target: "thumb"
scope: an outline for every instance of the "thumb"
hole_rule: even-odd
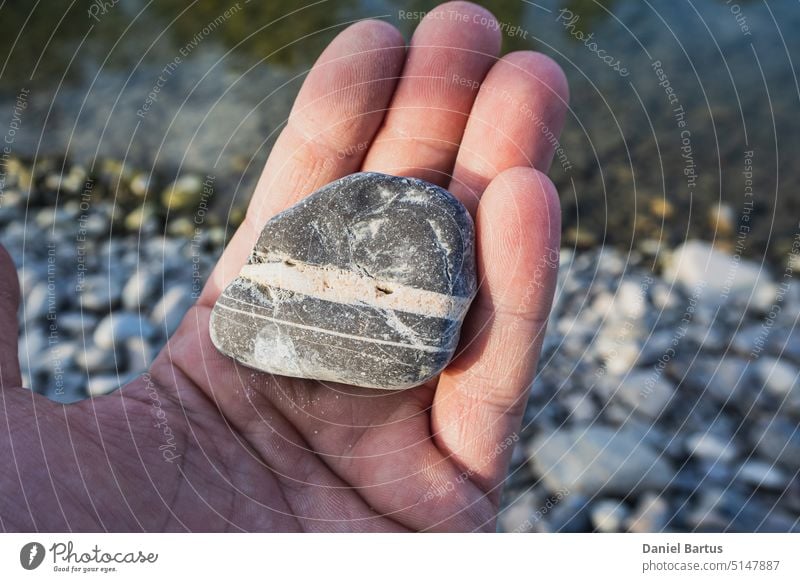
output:
[[[11,387],[18,387],[22,385],[18,356],[18,329],[17,314],[20,298],[20,294],[15,265],[5,248],[0,245],[0,389],[5,389]]]

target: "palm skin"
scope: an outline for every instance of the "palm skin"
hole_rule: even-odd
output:
[[[20,295],[10,258],[0,254],[0,327],[8,331],[0,341],[0,375],[4,428],[0,437],[0,452],[10,468],[0,475],[0,524],[3,530],[78,531],[466,531],[493,530],[501,486],[534,372],[553,292],[560,224],[557,193],[542,172],[548,169],[554,148],[543,136],[542,125],[558,134],[566,111],[567,87],[561,70],[548,58],[527,51],[496,58],[501,44],[497,27],[486,26],[487,11],[463,1],[444,4],[420,23],[408,49],[393,26],[368,20],[347,28],[328,47],[309,74],[263,172],[246,216],[195,305],[147,373],[113,394],[62,407],[20,387],[15,318]],[[388,392],[268,375],[240,366],[214,349],[207,332],[211,308],[225,285],[235,277],[267,219],[328,182],[359,170],[414,176],[445,186],[466,204],[476,222],[480,291],[464,324],[458,356],[436,381],[407,391]]]

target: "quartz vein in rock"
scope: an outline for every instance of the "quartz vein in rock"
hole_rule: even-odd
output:
[[[458,342],[461,324],[476,291],[473,222],[465,209],[449,192],[421,180],[360,172],[332,183],[267,222],[247,263],[215,304],[211,319],[211,338],[220,351],[251,367],[277,374],[386,389],[408,388],[422,383],[439,373],[452,358]]]

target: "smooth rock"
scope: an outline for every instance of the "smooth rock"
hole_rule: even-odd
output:
[[[93,397],[106,395],[118,389],[118,388],[125,383],[115,374],[108,375],[94,375],[90,377],[87,386],[87,393]]]
[[[676,370],[673,375],[680,378],[685,378],[685,383],[692,386],[703,397],[711,396],[724,405],[739,408],[747,411],[758,395],[757,391],[752,389],[753,382],[752,371],[745,359],[730,355],[721,358],[714,356],[701,354],[693,358],[691,362],[676,360],[671,363]]]
[[[119,303],[121,297],[122,287],[122,282],[107,273],[105,274],[98,274],[85,277],[79,296],[79,299],[83,308],[96,311],[107,311],[116,307]]]
[[[554,495],[549,496],[551,507],[544,511],[546,505],[534,514],[534,518],[541,514],[541,518],[545,523],[546,531],[554,533],[579,533],[590,532],[592,528],[590,517],[590,502],[584,495],[566,493],[562,496]]]
[[[132,211],[125,217],[124,222],[126,229],[132,233],[139,234],[152,234],[159,230],[159,215],[158,210],[153,203],[144,203]]]
[[[783,418],[763,419],[756,423],[751,432],[751,440],[758,453],[763,457],[780,465],[793,474],[797,473],[800,462],[800,426],[796,423]]]
[[[79,351],[76,355],[76,363],[84,370],[88,372],[113,372],[123,367],[123,362],[120,360],[112,349],[105,349],[92,344],[84,350]]]
[[[675,393],[675,389],[672,383],[661,375],[656,370],[651,369],[647,370],[635,370],[619,380],[611,398],[624,402],[635,411],[650,418],[656,418],[665,408]],[[607,378],[608,382],[615,382],[617,379]]]
[[[792,409],[800,409],[800,382],[798,378],[800,371],[795,366],[777,358],[763,357],[755,363],[755,372],[763,387],[781,403],[785,402]]]
[[[736,456],[737,452],[735,443],[725,440],[719,436],[708,432],[694,433],[687,436],[685,442],[685,446],[687,451],[690,455],[711,461],[731,462]]]
[[[622,531],[624,523],[630,512],[628,508],[623,502],[613,499],[602,499],[593,503],[590,512],[591,523],[596,531],[606,533],[612,533]]]
[[[93,336],[95,343],[98,347],[111,350],[124,343],[129,339],[137,337],[149,338],[153,336],[154,328],[148,320],[136,314],[123,312],[116,312],[104,318],[97,327]]]
[[[131,179],[128,186],[131,193],[138,198],[142,199],[146,197],[150,189],[151,183],[150,177],[147,173],[141,172],[134,175]]]
[[[129,310],[134,311],[138,310],[142,306],[148,304],[156,293],[160,283],[160,275],[152,271],[140,267],[133,275],[124,286],[122,293],[122,302],[124,307]]]
[[[55,401],[66,404],[76,402],[86,398],[87,394],[85,389],[86,381],[86,375],[76,371],[68,371],[55,378],[50,384],[53,389],[52,393],[47,396]]]
[[[674,472],[669,463],[644,441],[640,431],[623,428],[617,429],[605,426],[593,425],[588,427],[561,428],[548,435],[542,435],[535,439],[530,449],[531,458],[535,473],[541,476],[547,486],[552,490],[563,489],[587,494],[608,493],[623,496],[645,490],[660,491],[669,484]]]
[[[58,328],[74,337],[78,337],[82,335],[91,336],[97,324],[98,320],[97,316],[87,311],[82,312],[76,311],[65,311],[59,313],[56,321]]]
[[[204,184],[201,178],[196,175],[189,174],[181,177],[166,188],[161,195],[161,201],[163,206],[172,211],[193,209],[198,205],[203,196]]]
[[[786,487],[790,481],[789,477],[773,464],[757,460],[749,460],[741,466],[736,476],[743,481],[755,487],[767,488],[780,490]],[[797,468],[800,469],[800,464]]]
[[[219,350],[251,367],[277,374],[384,389],[401,389],[419,385],[439,373],[448,364],[457,346],[461,323],[476,292],[473,222],[467,211],[450,193],[425,181],[361,172],[333,182],[267,222],[247,264],[218,300],[211,317],[211,338]]]
[[[143,338],[138,336],[128,339],[125,343],[125,348],[127,355],[127,365],[129,370],[133,372],[142,372],[148,368],[154,357],[154,351],[149,342]]]
[[[45,353],[48,347],[47,339],[43,333],[31,327],[24,335],[20,336],[18,344],[18,351],[20,364],[22,369],[27,371],[32,370],[37,368],[38,360],[40,354]]]
[[[26,321],[34,321],[41,320],[50,312],[56,313],[59,307],[63,302],[60,294],[56,285],[48,285],[47,281],[42,281],[34,286],[28,295],[24,297],[24,316]]]
[[[740,258],[738,259],[727,253],[717,249],[707,242],[696,240],[691,240],[676,248],[665,265],[664,278],[669,282],[679,282],[685,286],[690,295],[694,292],[704,303],[715,305],[723,303],[729,295],[736,295],[750,300],[755,309],[766,309],[775,296],[776,290],[768,270],[758,263]]]
[[[536,521],[534,515],[541,502],[538,496],[532,491],[526,491],[506,507],[502,511],[498,516],[498,520],[502,531],[509,533],[525,533],[533,531],[536,525]]]
[[[155,306],[151,314],[151,321],[159,332],[166,337],[170,337],[177,329],[186,313],[191,308],[195,301],[189,288],[181,285],[172,288],[168,290]]]
[[[651,493],[645,493],[641,498],[637,506],[635,513],[629,518],[628,523],[627,530],[632,533],[655,533],[662,532],[667,526],[671,517],[671,512],[668,502],[662,496]]]

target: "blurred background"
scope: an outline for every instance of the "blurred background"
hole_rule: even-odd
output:
[[[504,27],[503,50],[536,49],[553,57],[566,70],[573,100],[551,174],[561,193],[564,228],[558,293],[544,353],[507,483],[501,531],[800,531],[800,330],[800,288],[793,274],[800,266],[800,165],[793,160],[800,138],[798,70],[800,9],[794,0],[567,1],[485,0]],[[382,0],[300,2],[139,0],[0,2],[0,131],[5,135],[0,156],[0,240],[16,260],[24,295],[20,344],[26,385],[64,403],[106,393],[145,368],[185,313],[240,219],[263,164],[308,70],[325,45],[350,22],[367,17],[389,20],[408,36],[434,1]]]

